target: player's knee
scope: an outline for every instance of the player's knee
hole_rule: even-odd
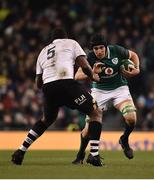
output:
[[[135,109],[134,105],[130,104],[126,104],[121,111],[123,115],[123,117],[124,117],[126,122],[130,125],[134,125],[133,124],[135,125],[136,121],[136,107]]]
[[[136,114],[137,113],[133,112],[128,114],[125,116],[125,121],[131,126],[136,124]]]

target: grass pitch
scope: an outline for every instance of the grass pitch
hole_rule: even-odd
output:
[[[22,178],[30,179],[34,178],[45,179],[47,178],[52,179],[56,178],[63,179],[74,179],[72,178],[81,179],[87,179],[120,178],[124,179],[129,178],[143,178],[147,179],[150,178],[154,178],[154,151],[149,152],[145,152],[135,151],[135,159],[129,160],[124,156],[122,151],[106,151],[101,154],[104,158],[105,166],[101,167],[95,167],[91,165],[85,163],[82,165],[72,165],[71,162],[75,158],[76,152],[74,151],[29,151],[25,156],[23,165],[19,166],[15,165],[10,162],[12,151],[0,151],[0,178],[3,179],[9,178],[12,179],[24,179]]]

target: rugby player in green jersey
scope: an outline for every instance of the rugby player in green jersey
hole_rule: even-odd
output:
[[[96,100],[97,104],[102,110],[106,110],[108,102],[111,101],[116,109],[120,111],[126,123],[125,129],[123,134],[118,141],[123,149],[124,153],[127,158],[132,159],[134,155],[133,156],[133,151],[129,145],[129,136],[133,130],[135,126],[136,122],[136,109],[128,87],[128,83],[126,78],[132,77],[137,75],[140,71],[139,66],[139,60],[138,55],[134,52],[123,47],[116,45],[108,45],[106,40],[103,36],[99,34],[95,34],[91,39],[91,45],[92,51],[89,52],[88,56],[88,60],[94,72],[98,74],[101,80],[100,82],[92,82],[92,86],[91,93],[95,100]],[[88,118],[86,118],[86,124],[84,128],[81,133],[81,142],[79,151],[77,154],[76,159],[71,163],[76,164],[82,164],[85,156],[85,150],[87,146],[89,141],[88,130]],[[124,59],[130,59],[134,64],[134,68],[131,69],[131,71],[125,69],[121,69],[122,65]],[[75,75],[75,80],[83,80],[89,78],[83,73],[80,67]],[[93,153],[96,151],[93,149]]]

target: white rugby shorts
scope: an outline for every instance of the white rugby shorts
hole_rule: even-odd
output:
[[[132,100],[132,97],[129,90],[128,86],[126,85],[127,86],[122,86],[113,90],[103,90],[95,88],[92,88],[92,90],[91,94],[96,101],[99,108],[104,109],[102,110],[107,110],[108,105],[110,102],[115,106],[123,101],[128,99]]]

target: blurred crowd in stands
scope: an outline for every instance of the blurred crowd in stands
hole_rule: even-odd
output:
[[[154,0],[140,0],[130,1],[120,0],[116,1],[110,0],[66,0],[62,1],[52,0],[25,0],[1,0],[0,3],[0,129],[6,130],[23,129],[29,129],[42,115],[42,94],[40,90],[36,89],[34,82],[35,76],[35,66],[37,57],[42,47],[50,42],[51,31],[57,26],[63,25],[67,29],[70,38],[74,38],[79,42],[87,53],[89,39],[92,34],[99,31],[108,39],[109,44],[117,44],[133,50],[138,53],[141,63],[141,74],[136,77],[129,80],[130,88],[137,108],[138,120],[136,130],[154,130],[154,43]],[[71,111],[64,107],[60,109],[57,120],[51,128],[54,130],[78,130],[82,128],[84,124],[84,115],[75,110]],[[105,113],[104,120],[104,130],[121,130],[123,121],[120,114],[116,110],[111,107],[109,111]]]

